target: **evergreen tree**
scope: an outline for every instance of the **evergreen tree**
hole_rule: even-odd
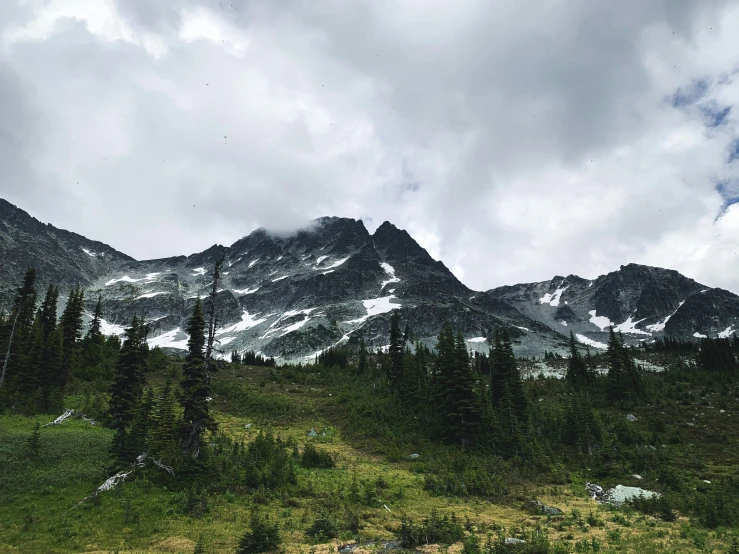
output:
[[[568,366],[565,378],[570,384],[576,388],[580,388],[588,384],[588,371],[586,363],[578,351],[573,333],[571,330],[569,343],[570,351],[570,356],[568,360]]]
[[[141,398],[136,404],[134,417],[131,425],[130,438],[130,442],[132,451],[138,454],[149,451],[149,435],[151,431],[151,421],[154,403],[152,387],[147,387],[144,392]]]
[[[608,347],[606,355],[608,361],[607,392],[608,396],[612,401],[627,400],[636,400],[641,393],[641,381],[640,370],[636,365],[631,354],[624,344],[622,335],[617,336],[610,327]]]
[[[367,352],[365,342],[363,336],[361,339],[360,337],[359,356],[357,369],[359,374],[366,375],[368,371]]]
[[[183,453],[194,458],[198,457],[201,435],[208,430],[216,431],[216,424],[209,412],[208,399],[211,394],[209,381],[206,369],[205,348],[205,322],[201,302],[199,297],[195,304],[192,315],[188,322],[188,353],[183,367],[182,390],[181,402],[183,409],[183,419],[182,442]]]
[[[172,389],[172,382],[169,378],[160,392],[153,413],[152,437],[151,444],[153,453],[163,458],[170,459],[175,455],[177,427],[177,418],[175,410],[175,401]]]
[[[399,310],[393,310],[390,325],[390,340],[389,353],[391,362],[389,379],[392,390],[398,391],[400,387],[403,378],[404,364],[403,350],[405,346],[402,334],[400,330]]]
[[[102,310],[102,297],[99,295],[87,335],[88,339],[92,342],[96,342],[100,340],[103,336],[101,330],[101,324],[103,311]]]
[[[145,339],[146,334],[144,324],[135,314],[130,327],[125,330],[123,343],[116,367],[116,371],[113,383],[110,390],[110,411],[112,426],[115,432],[111,452],[120,462],[131,462],[139,453],[134,450],[135,446],[130,439],[130,428],[136,414],[136,407],[145,383],[146,346]]]
[[[433,383],[434,409],[437,415],[438,432],[442,440],[455,444],[467,445],[475,442],[479,437],[483,415],[482,404],[477,395],[477,386],[464,339],[460,334],[455,338],[449,325],[445,324],[439,336],[437,347],[437,365]]]
[[[79,287],[75,287],[71,291],[60,321],[62,332],[63,361],[59,384],[63,392],[68,381],[77,352],[83,324],[84,298],[83,290]]]
[[[25,273],[22,284],[18,289],[15,296],[12,310],[9,319],[10,330],[6,345],[2,345],[5,354],[2,369],[0,373],[0,391],[6,378],[9,380],[5,394],[9,397],[14,396],[24,379],[25,374],[29,371],[29,366],[27,356],[32,338],[31,332],[34,320],[36,300],[35,282],[36,278],[36,272],[34,268],[29,268]]]
[[[211,372],[215,370],[215,366],[213,363],[213,355],[215,347],[215,340],[216,330],[220,322],[219,319],[220,314],[217,302],[217,294],[220,288],[222,277],[222,266],[225,259],[225,251],[220,258],[216,261],[212,275],[211,289],[209,293],[206,305],[207,311],[207,333],[206,337],[204,358],[205,364],[204,368],[206,380],[209,386]]]

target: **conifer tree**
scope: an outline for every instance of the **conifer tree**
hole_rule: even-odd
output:
[[[75,287],[71,291],[60,321],[62,333],[63,361],[59,384],[63,392],[68,381],[77,352],[79,340],[80,340],[83,323],[82,317],[84,309],[84,291],[79,287]]]
[[[151,432],[151,421],[154,402],[152,387],[147,387],[144,391],[142,396],[136,404],[134,417],[131,426],[130,437],[130,441],[132,452],[137,453],[147,452],[149,444],[149,435]]]
[[[366,375],[368,371],[367,352],[365,342],[363,337],[360,338],[359,355],[358,364],[357,369],[359,374]]]
[[[10,381],[6,393],[9,397],[14,394],[29,368],[27,357],[32,337],[31,331],[34,319],[36,300],[35,282],[36,278],[36,272],[34,268],[29,268],[25,273],[22,284],[17,290],[9,320],[10,330],[8,336],[7,345],[2,345],[5,352],[2,369],[0,373],[0,391],[6,378]]]
[[[91,320],[87,336],[91,342],[96,342],[100,340],[103,336],[101,330],[101,322],[103,313],[102,308],[102,298],[103,297],[99,296],[97,301],[92,320]]]
[[[153,453],[161,457],[170,458],[175,455],[177,426],[177,417],[175,412],[174,399],[172,388],[172,382],[169,378],[165,385],[160,391],[153,414],[153,419],[152,440],[151,444]]]
[[[640,372],[629,351],[625,346],[622,335],[616,335],[611,326],[609,334],[609,340],[606,355],[608,361],[607,394],[612,401],[637,399],[641,391],[641,381]]]
[[[567,370],[565,378],[570,384],[576,388],[580,388],[588,384],[587,365],[577,348],[574,336],[571,330],[569,345],[570,349],[570,353]]]
[[[393,310],[390,325],[390,343],[389,352],[391,363],[389,381],[393,390],[398,391],[400,387],[403,378],[404,364],[403,352],[405,346],[402,334],[400,330],[399,310]]]
[[[222,267],[225,257],[225,251],[222,256],[215,262],[212,278],[211,289],[208,296],[207,303],[207,331],[204,356],[205,364],[204,368],[206,379],[209,383],[210,377],[210,373],[216,369],[213,363],[213,354],[215,346],[215,337],[220,315],[217,300],[217,296],[222,280]]]
[[[123,343],[116,367],[116,372],[110,392],[110,412],[113,428],[115,432],[111,450],[113,455],[122,462],[131,462],[139,453],[134,450],[135,446],[130,439],[130,427],[136,414],[136,407],[145,383],[146,346],[145,339],[146,333],[144,323],[134,314],[130,327],[125,330]]]
[[[205,348],[205,322],[201,300],[197,298],[192,315],[188,322],[188,353],[183,367],[182,390],[181,402],[183,410],[182,450],[184,454],[194,458],[198,457],[201,435],[208,430],[215,431],[217,425],[210,414],[207,399],[211,394],[209,381],[206,369]]]

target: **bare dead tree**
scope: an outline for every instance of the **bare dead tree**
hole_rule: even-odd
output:
[[[211,290],[208,296],[207,305],[208,329],[205,357],[206,374],[208,381],[213,370],[213,357],[214,347],[216,340],[215,336],[217,327],[219,322],[220,311],[217,304],[217,295],[222,279],[222,267],[225,257],[225,251],[220,258],[215,263],[212,276]]]

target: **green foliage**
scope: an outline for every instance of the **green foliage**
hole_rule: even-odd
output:
[[[452,544],[461,541],[464,536],[464,529],[453,513],[451,517],[444,515],[439,515],[437,511],[432,511],[431,515],[418,524],[407,518],[403,518],[400,529],[397,533],[398,539],[402,546],[409,549],[424,544]]]
[[[192,315],[188,322],[187,332],[189,336],[188,343],[188,353],[183,368],[181,404],[183,408],[181,442],[183,453],[193,458],[197,458],[200,447],[201,436],[207,431],[216,429],[216,424],[209,411],[208,398],[212,396],[209,377],[206,369],[205,336],[205,321],[201,301],[197,298]]]
[[[40,424],[36,422],[29,437],[27,441],[26,448],[29,458],[34,460],[39,458],[41,450],[40,429]]]
[[[335,462],[331,454],[315,446],[311,443],[307,443],[300,457],[300,462],[303,467],[308,468],[332,468],[335,466]]]
[[[332,517],[325,513],[317,517],[305,532],[306,536],[315,542],[325,542],[338,536],[338,529],[336,523]]]
[[[279,530],[279,524],[276,522],[272,522],[264,516],[257,515],[253,515],[250,524],[251,530],[244,534],[239,542],[236,554],[257,554],[276,551],[282,542]]]

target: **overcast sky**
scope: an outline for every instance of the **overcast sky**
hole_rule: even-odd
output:
[[[371,232],[386,219],[407,230],[470,287],[478,290],[572,273],[591,278],[630,262],[674,268],[704,283],[739,292],[739,148],[739,2],[716,0],[462,0],[453,2],[434,0],[1,0],[0,5],[0,194],[41,220],[104,242],[139,259],[194,253],[215,243],[230,244],[259,226],[289,230],[323,214],[362,218]]]

